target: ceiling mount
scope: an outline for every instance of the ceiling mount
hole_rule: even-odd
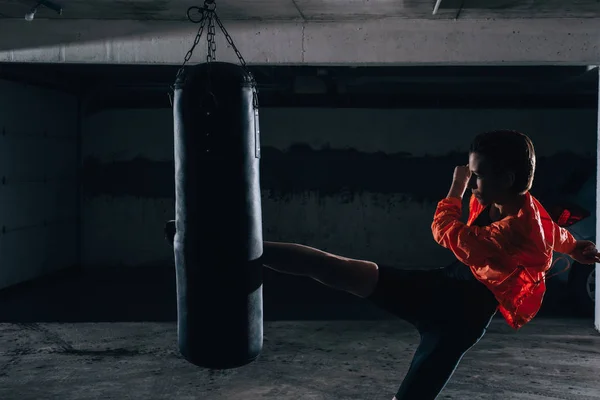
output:
[[[25,15],[25,20],[29,22],[33,20],[37,11],[40,6],[44,6],[56,12],[60,15],[62,15],[62,7],[55,3],[49,0],[39,0],[37,4],[26,14]]]

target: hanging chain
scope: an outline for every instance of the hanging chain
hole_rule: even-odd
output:
[[[253,75],[248,69],[245,61],[242,55],[234,43],[233,40],[224,26],[219,17],[215,13],[214,17],[219,27],[223,33],[228,43],[234,51],[243,69],[249,77],[254,87],[256,87],[256,82]],[[256,88],[253,93],[253,104],[255,108],[258,108],[258,91]]]
[[[216,7],[215,0],[204,0],[204,7],[191,6],[187,11],[187,16],[189,21],[200,24],[192,46],[187,52],[183,62],[176,75],[176,81],[184,71],[186,65],[191,58],[196,47],[199,43],[205,27],[207,28],[207,53],[206,62],[216,61],[216,43],[215,36],[216,34],[215,21],[223,33],[228,43],[234,51],[244,71],[250,79],[253,86],[253,106],[258,110],[258,90],[256,87],[256,82],[253,75],[249,70],[245,61],[242,55],[235,45],[231,37],[216,13]],[[191,16],[192,10],[200,14],[200,19],[196,20]],[[172,105],[171,93],[168,94]],[[173,86],[170,87],[173,91]]]
[[[184,72],[185,66],[192,56],[193,52],[200,41],[205,25],[207,13],[203,12],[201,14],[201,18],[199,21],[195,21],[191,18],[190,13],[193,9],[200,9],[197,7],[189,7],[187,14],[189,20],[195,23],[200,23],[200,26],[195,37],[192,47],[188,51],[185,56],[184,61],[178,71],[176,76],[176,80]]]
[[[216,15],[212,11],[208,16],[208,20],[207,43],[207,63],[210,63],[212,61],[216,61],[216,45],[215,36],[216,32],[215,25],[215,19]]]
[[[233,41],[233,40],[221,21],[219,17],[215,14],[215,19],[219,27],[223,33],[229,45],[231,46],[239,60],[241,65],[243,69],[247,71],[247,68],[246,63],[242,55],[235,45]]]

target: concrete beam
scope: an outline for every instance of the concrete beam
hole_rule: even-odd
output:
[[[226,27],[249,64],[377,65],[458,65],[486,65],[493,64],[530,65],[597,65],[600,61],[600,18],[575,19],[497,20],[424,20],[388,18],[387,19],[345,22],[225,22]],[[0,26],[0,62],[110,63],[123,64],[180,64],[191,44],[198,26],[190,23],[165,21],[35,20],[31,23],[18,20],[4,20]],[[233,51],[227,48],[223,35],[217,32],[217,59],[224,61],[236,61]],[[206,46],[200,46],[190,62],[203,62]]]
[[[600,65],[598,69],[597,67],[599,81],[598,94],[599,101],[598,114],[598,122],[597,127],[598,131],[597,140],[597,179],[596,202],[596,242],[598,247],[598,238],[600,238],[600,219],[598,215],[600,195]],[[596,274],[595,281],[596,285],[595,302],[595,327],[600,333],[600,292],[598,289],[600,286],[600,269],[596,263]]]

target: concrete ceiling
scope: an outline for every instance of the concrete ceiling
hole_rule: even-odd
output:
[[[437,0],[216,0],[218,13],[248,63],[258,65],[482,65],[598,65],[600,58],[600,0],[442,0],[438,14],[431,15]],[[24,17],[39,0],[0,0],[0,62],[14,62],[152,64],[180,64],[198,27],[187,21],[186,12],[190,6],[202,6],[205,0],[45,0],[59,5],[63,11],[61,15],[46,6],[40,6],[33,22],[25,22]],[[219,60],[237,62],[233,52],[218,53]],[[218,49],[226,49],[227,41],[217,32]],[[190,62],[199,62],[207,56],[198,50]]]
[[[558,18],[589,18],[600,17],[600,1],[593,0],[442,0],[438,13],[432,16],[435,0],[216,0],[218,15],[225,20],[269,20],[286,21],[292,20],[307,21],[340,21],[388,18],[429,19],[523,19]],[[52,0],[63,8],[62,16],[45,7],[40,7],[36,16],[39,19],[66,19],[135,20],[170,21],[185,20],[188,7],[196,5],[201,6],[204,1],[176,0],[113,0],[99,1],[77,0]],[[32,0],[0,0],[0,17],[22,19],[36,2]]]

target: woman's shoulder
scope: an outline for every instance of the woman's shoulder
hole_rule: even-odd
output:
[[[546,237],[551,233],[549,231],[551,219],[546,211],[533,195],[528,194],[522,207],[516,215],[510,216],[496,223],[498,227],[509,239],[515,246],[523,249],[540,251],[545,254],[548,250]]]

